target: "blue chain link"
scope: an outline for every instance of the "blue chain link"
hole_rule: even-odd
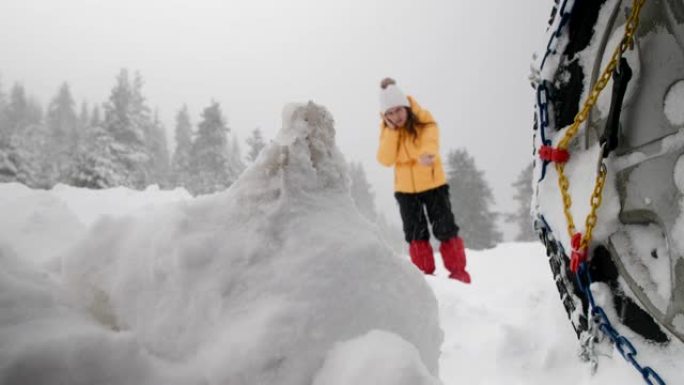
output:
[[[570,19],[575,0],[564,0],[559,9],[555,17],[560,19],[556,29],[551,35],[547,44],[547,48],[539,68],[540,72],[544,68],[547,58],[551,55],[557,54],[558,41],[562,34],[563,29]],[[549,98],[546,78],[542,80],[537,88],[537,111],[542,145],[551,145],[552,141],[546,138],[546,133],[549,126]],[[538,181],[542,181],[545,177],[547,167],[550,161],[542,161],[541,175]]]
[[[642,367],[636,359],[637,351],[633,344],[624,336],[620,335],[618,331],[612,326],[607,315],[602,307],[596,305],[592,294],[590,288],[592,282],[591,275],[587,267],[587,263],[583,262],[580,266],[576,276],[576,280],[580,291],[586,295],[590,308],[591,314],[598,319],[599,324],[599,328],[613,343],[624,359],[630,363],[635,369],[639,371],[647,384],[652,385],[667,385],[652,367]],[[582,278],[586,279],[586,285]]]
[[[537,110],[541,141],[543,145],[551,145],[552,141],[546,138],[546,131],[549,125],[548,101],[549,101],[548,95],[547,82],[546,80],[542,80],[537,88]],[[542,166],[541,175],[539,181],[543,180],[546,174],[546,168],[550,161],[542,161]]]
[[[573,5],[574,7],[574,0],[564,0],[556,15],[560,20],[556,29],[551,35],[547,44],[546,52],[543,58],[540,67],[540,71],[544,67],[547,57],[551,54],[557,54],[556,48],[557,48],[559,39],[562,34],[562,30],[569,20],[571,16]],[[568,3],[572,3],[569,7]]]

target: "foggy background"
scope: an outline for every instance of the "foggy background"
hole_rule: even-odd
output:
[[[239,137],[244,154],[247,148],[243,143],[253,129],[260,128],[268,141],[280,129],[282,109],[286,103],[312,100],[327,107],[335,117],[338,145],[348,161],[361,162],[374,189],[377,207],[392,223],[400,221],[393,195],[393,171],[375,162],[379,121],[378,94],[380,78],[391,75],[404,91],[433,113],[441,129],[442,156],[451,149],[466,147],[494,191],[498,212],[514,212],[511,184],[531,159],[532,141],[533,93],[527,78],[533,52],[544,49],[544,35],[552,1],[527,0],[511,1],[428,1],[292,0],[288,1],[150,0],[0,0],[0,81],[6,93],[17,81],[45,107],[63,82],[68,82],[77,107],[85,100],[92,106],[106,101],[121,68],[139,71],[144,81],[143,93],[149,106],[157,109],[167,131],[170,152],[174,150],[174,117],[183,104],[188,105],[193,125],[200,121],[200,112],[214,100],[219,102],[232,132]],[[508,239],[512,232],[502,227]]]

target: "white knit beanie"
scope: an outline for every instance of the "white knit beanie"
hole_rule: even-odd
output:
[[[408,99],[406,96],[396,84],[394,80],[390,78],[384,78],[381,83],[381,88],[379,97],[381,113],[385,113],[389,109],[400,106],[406,107],[410,107]]]

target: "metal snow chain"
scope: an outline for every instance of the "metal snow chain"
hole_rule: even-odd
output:
[[[621,43],[614,51],[610,61],[592,90],[582,108],[575,117],[574,121],[566,131],[557,148],[567,150],[570,142],[577,133],[581,124],[587,120],[589,113],[596,103],[599,96],[611,78],[624,52],[629,48],[633,48],[634,35],[638,26],[640,11],[646,0],[633,0],[631,12],[626,24],[624,33]],[[587,249],[590,243],[593,230],[597,219],[596,212],[601,203],[602,192],[607,173],[605,166],[601,161],[595,183],[595,187],[591,199],[591,211],[585,222],[586,227],[579,246],[579,250]],[[571,210],[572,199],[569,193],[569,182],[564,172],[565,163],[555,163],[558,176],[558,182],[561,192],[568,233],[571,239],[575,234],[576,230]],[[602,153],[600,157],[602,161]]]
[[[549,101],[547,84],[547,80],[542,80],[537,88],[537,105],[540,135],[541,135],[541,141],[542,145],[551,145],[552,141],[546,138],[546,131],[549,126],[549,118],[548,105]],[[539,181],[543,180],[546,174],[546,168],[549,162],[550,161],[543,161],[542,165],[541,176]]]
[[[557,50],[559,39],[562,35],[562,31],[570,19],[575,0],[564,0],[557,12],[555,17],[560,19],[555,31],[551,35],[547,44],[547,48],[539,68],[540,72],[544,68],[546,60],[550,55],[557,54]],[[542,79],[537,89],[537,104],[540,126],[541,140],[543,145],[551,145],[551,141],[546,138],[546,132],[549,125],[548,116],[549,118],[548,105],[549,100],[548,95],[547,80]],[[544,179],[546,174],[546,168],[549,162],[543,161],[540,181]]]
[[[547,223],[544,217],[540,215],[535,222],[535,229],[546,249],[548,260],[553,276],[556,287],[559,293],[562,304],[565,309],[571,324],[579,340],[584,339],[588,329],[585,315],[581,314],[576,318],[571,315],[582,309],[581,298],[574,294],[574,287],[572,279],[567,275],[567,270],[566,256],[562,245],[554,236],[553,232]]]
[[[576,278],[580,291],[584,293],[590,306],[590,312],[592,316],[592,320],[598,327],[612,342],[624,359],[630,363],[636,370],[640,372],[645,382],[650,385],[666,385],[665,381],[661,378],[655,370],[648,366],[641,366],[636,357],[638,352],[632,343],[624,336],[620,335],[618,331],[612,326],[607,315],[602,307],[596,305],[590,287],[592,282],[586,261],[580,265]],[[586,279],[587,285],[583,284]]]
[[[625,51],[633,48],[635,33],[639,23],[639,14],[646,0],[633,0],[631,12],[626,24],[624,34],[620,45],[614,50],[611,59],[598,80],[581,109],[559,143],[558,148],[567,150],[570,142],[577,133],[581,124],[587,120],[589,113],[596,103],[600,94],[615,73]],[[588,271],[586,262],[580,263],[576,278],[579,289],[584,293],[590,306],[592,321],[598,324],[598,328],[610,339],[623,357],[639,371],[647,384],[665,385],[665,383],[651,367],[642,367],[636,359],[637,351],[631,342],[625,337],[620,335],[610,322],[604,310],[595,304],[593,296],[589,287],[591,283],[591,277]],[[592,238],[592,233],[597,221],[597,211],[601,204],[602,198],[602,193],[607,174],[606,166],[603,160],[607,145],[604,141],[601,147],[595,184],[591,197],[591,209],[586,219],[585,226],[585,231],[576,250],[587,250]],[[569,191],[569,181],[564,173],[565,163],[557,162],[555,166],[558,174],[558,182],[561,192],[568,233],[571,239],[575,236],[576,230],[571,210],[572,200]],[[588,284],[584,286],[583,277]]]
[[[540,67],[540,71],[544,67],[547,57],[551,54],[555,54],[557,53],[556,49],[558,45],[559,38],[560,38],[562,29],[566,25],[570,18],[573,6],[574,6],[574,0],[564,0],[555,17],[560,17],[560,21],[556,29],[549,39],[547,46],[546,52],[543,58]],[[568,8],[568,3],[571,3]]]

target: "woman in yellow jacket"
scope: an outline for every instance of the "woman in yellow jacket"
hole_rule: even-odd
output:
[[[381,82],[380,101],[382,119],[379,148],[377,158],[382,165],[395,168],[395,196],[399,204],[405,238],[409,245],[409,252],[412,262],[426,274],[432,274],[435,268],[432,248],[429,241],[428,220],[432,226],[433,235],[441,241],[440,249],[445,267],[450,273],[450,277],[470,284],[470,276],[465,269],[466,261],[463,241],[458,235],[459,229],[455,222],[451,207],[448,187],[439,153],[439,133],[437,125],[429,111],[422,109],[412,97],[407,97],[397,86],[393,79],[387,78]]]

